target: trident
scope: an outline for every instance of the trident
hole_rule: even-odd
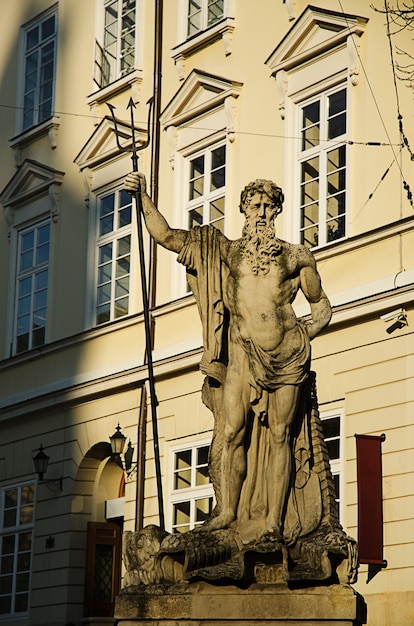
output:
[[[148,377],[150,394],[152,423],[153,429],[154,453],[158,499],[160,528],[165,529],[161,473],[158,430],[157,413],[157,408],[158,402],[155,391],[150,324],[150,313],[146,278],[145,259],[144,252],[142,219],[143,209],[140,188],[135,195],[135,203],[137,219],[138,242],[141,273],[141,283],[144,312],[144,318],[146,351],[148,366]],[[131,126],[131,137],[132,141],[130,146],[122,146],[119,139],[120,134],[114,112],[116,107],[108,103],[114,125],[116,140],[118,149],[123,152],[130,152],[133,166],[133,171],[138,172],[138,152],[148,147],[150,140],[150,126],[152,109],[154,102],[154,96],[146,103],[149,104],[148,121],[148,136],[146,141],[138,146],[135,138],[134,111],[135,105],[131,97],[127,106],[130,110]]]

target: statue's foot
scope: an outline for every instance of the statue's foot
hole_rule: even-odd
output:
[[[228,528],[235,518],[234,514],[230,513],[221,513],[215,517],[211,518],[204,523],[201,528],[204,530],[212,531],[213,530],[225,529]]]

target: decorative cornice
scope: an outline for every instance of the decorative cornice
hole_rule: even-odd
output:
[[[221,38],[223,43],[225,56],[229,56],[232,52],[232,43],[235,20],[231,17],[227,17],[218,23],[193,37],[178,45],[172,49],[171,56],[175,63],[178,74],[180,80],[184,80],[185,76],[185,60],[201,48]]]
[[[22,157],[24,148],[28,145],[42,138],[47,136],[49,140],[49,146],[53,151],[57,146],[57,137],[60,124],[59,116],[53,116],[53,117],[42,123],[23,132],[9,140],[9,144],[12,149],[16,167],[20,167],[22,164]]]

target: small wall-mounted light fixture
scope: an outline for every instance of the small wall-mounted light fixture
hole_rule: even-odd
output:
[[[129,477],[136,467],[137,463],[132,461],[134,450],[130,440],[128,443],[126,452],[124,454],[124,462],[121,457],[125,446],[126,439],[125,435],[121,432],[121,428],[119,422],[113,435],[109,437],[111,445],[112,455],[114,460],[127,475]]]
[[[408,325],[406,309],[400,308],[387,313],[380,316],[380,317],[385,323],[390,324],[385,331],[390,334],[396,330]]]
[[[39,484],[43,484],[47,486],[50,490],[55,492],[62,491],[62,476],[58,479],[43,479],[45,473],[46,473],[50,457],[44,452],[43,445],[41,444],[38,452],[33,458],[34,466],[39,478]]]

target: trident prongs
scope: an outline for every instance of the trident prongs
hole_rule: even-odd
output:
[[[118,149],[123,152],[130,152],[134,171],[138,171],[138,152],[148,147],[150,143],[150,129],[152,109],[154,101],[154,97],[150,98],[147,103],[149,105],[148,116],[148,122],[147,127],[148,129],[147,138],[143,143],[137,144],[135,133],[136,133],[134,122],[134,110],[136,106],[131,96],[127,106],[130,110],[131,126],[131,146],[123,146],[120,141],[120,137],[121,135],[118,124],[122,122],[116,118],[115,113],[116,107],[110,103],[106,103],[110,110],[112,119],[114,123],[114,128]]]
[[[135,195],[135,202],[137,218],[137,226],[139,261],[139,266],[141,270],[141,282],[144,318],[144,322],[146,349],[146,354],[148,369],[148,378],[150,393],[154,453],[159,510],[160,527],[164,530],[165,526],[163,504],[163,496],[161,470],[158,432],[157,413],[156,409],[158,402],[156,395],[152,351],[151,322],[151,316],[149,304],[146,274],[143,235],[142,216],[143,212],[141,192],[139,188]],[[114,123],[117,145],[121,152],[130,152],[134,171],[138,172],[138,152],[148,147],[150,140],[150,131],[152,107],[154,100],[153,96],[148,102],[149,106],[148,121],[148,133],[147,140],[138,146],[135,135],[134,112],[135,105],[131,97],[127,106],[130,110],[131,122],[131,146],[122,146],[120,142],[118,122],[114,113],[115,107],[107,102]]]

